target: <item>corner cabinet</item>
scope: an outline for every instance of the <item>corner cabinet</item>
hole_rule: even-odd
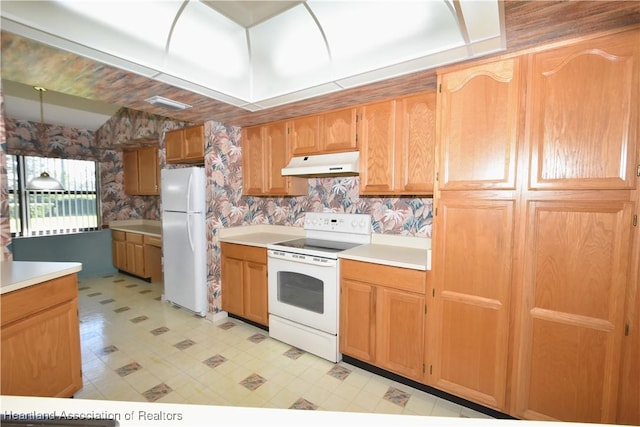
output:
[[[138,148],[123,151],[124,187],[125,194],[132,195],[159,195],[159,181],[158,148],[155,146],[146,146]]]
[[[340,341],[340,352],[344,354],[415,380],[421,381],[423,377],[423,343],[424,336],[426,273],[422,271],[342,259],[341,264]]]
[[[166,162],[172,164],[179,164],[183,163],[192,164],[204,164],[205,147],[204,125],[201,124],[165,132]]]
[[[222,309],[230,313],[260,324],[268,327],[268,299],[267,276],[267,252],[265,248],[221,242],[221,287]]]
[[[357,132],[360,148],[360,193],[366,195],[392,194],[397,195],[432,195],[435,171],[436,111],[436,93],[432,91],[381,102],[364,105],[360,109]]]
[[[144,279],[150,279],[153,281],[158,281],[162,280],[161,242],[160,238],[139,233],[116,230],[112,230],[112,260],[114,267],[120,270]]]
[[[1,363],[1,379],[0,394],[5,395],[52,397],[71,397],[82,388],[82,374],[76,274],[72,274],[4,294],[0,300],[2,314],[0,355]]]
[[[264,125],[245,128],[242,131],[243,167],[243,194],[256,196],[273,195],[308,195],[308,184],[305,178],[281,176],[281,171],[288,163],[291,157],[287,135],[287,122],[282,121]]]

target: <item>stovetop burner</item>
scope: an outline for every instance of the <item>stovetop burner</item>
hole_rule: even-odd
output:
[[[305,249],[324,252],[335,253],[343,251],[360,245],[361,243],[342,242],[327,240],[308,238],[299,239],[277,243],[277,246],[299,249]]]
[[[305,214],[304,228],[306,237],[267,245],[268,249],[294,254],[337,259],[338,253],[371,242],[371,220],[370,215],[363,214],[321,213],[310,212]]]

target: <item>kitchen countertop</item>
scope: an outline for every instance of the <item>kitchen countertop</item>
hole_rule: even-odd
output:
[[[151,236],[161,238],[162,231],[161,222],[152,220],[124,220],[120,221],[111,221],[109,224],[109,228],[113,230],[128,232],[133,232]]]
[[[420,270],[431,270],[431,239],[405,236],[372,234],[371,244],[366,244],[338,253],[339,258],[361,261]],[[252,226],[232,227],[221,229],[219,233],[219,240],[223,242],[234,243],[260,247],[265,247],[269,244],[276,243],[303,237],[306,233],[302,227],[293,227],[269,225],[254,225]]]
[[[299,238],[304,236],[304,230],[299,227],[292,227],[265,225],[254,225],[252,226],[234,227],[224,228],[219,231],[219,241],[223,242],[248,245],[250,246],[265,247],[270,244],[276,243]]]
[[[411,247],[406,247],[393,245],[375,244],[372,243],[359,246],[339,253],[338,257],[342,259],[347,259],[405,268],[425,271],[431,269],[430,254],[430,249],[426,249]]]
[[[72,262],[52,262],[30,261],[4,261],[0,263],[1,274],[0,289],[0,294],[2,294],[20,289],[60,277],[81,271],[82,267],[82,263]]]

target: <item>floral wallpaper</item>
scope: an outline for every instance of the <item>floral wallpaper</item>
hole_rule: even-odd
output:
[[[5,119],[4,96],[0,87],[0,237],[2,249],[2,253],[1,260],[12,260],[11,242],[12,243],[10,228],[10,215],[8,195],[7,174],[7,160],[6,155],[7,151],[6,136]]]
[[[242,152],[241,129],[209,120],[205,125],[205,167],[207,179],[206,193],[208,208],[206,218],[207,223],[209,311],[214,314],[221,311],[221,287],[220,246],[218,240],[218,230],[227,227],[258,224],[266,224],[302,227],[305,212],[328,211],[342,213],[364,213],[372,215],[373,233],[391,234],[431,238],[432,214],[432,198],[398,198],[360,197],[358,193],[359,177],[337,178],[313,178],[308,180],[309,191],[307,196],[289,197],[250,197],[242,195]],[[37,123],[6,119],[6,148],[8,153],[99,160],[101,173],[102,221],[105,226],[112,220],[140,219],[161,220],[161,201],[159,196],[131,196],[124,194],[122,149],[132,144],[158,139],[160,168],[186,167],[189,165],[166,165],[163,133],[189,124],[133,110],[122,109],[96,132],[47,125],[48,142],[42,145],[37,138]],[[10,242],[10,233],[3,230],[3,248],[6,236]]]
[[[207,179],[207,199],[209,208],[207,213],[209,282],[210,310],[214,313],[221,311],[220,272],[220,247],[216,234],[220,228],[258,224],[266,224],[302,227],[305,212],[363,213],[372,215],[373,232],[430,238],[432,223],[432,198],[389,198],[359,197],[359,177],[339,178],[309,178],[309,192],[307,196],[289,197],[252,197],[242,196],[242,148],[239,128],[231,127],[215,122],[206,122],[205,127],[205,137],[207,142],[205,164]]]

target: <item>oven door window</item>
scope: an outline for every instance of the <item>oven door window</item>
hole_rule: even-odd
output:
[[[316,278],[300,273],[288,271],[278,271],[277,298],[279,302],[317,313],[324,314],[324,285],[322,281]]]

